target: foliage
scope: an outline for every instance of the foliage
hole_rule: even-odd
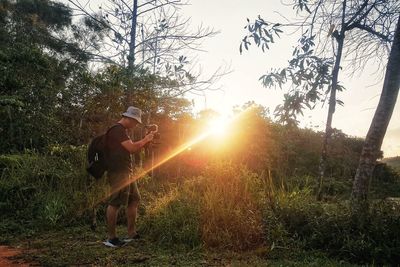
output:
[[[400,197],[400,174],[388,164],[380,162],[381,163],[376,164],[370,181],[371,185],[370,192],[369,191],[370,198],[374,198],[383,199],[390,197],[395,198]]]
[[[243,46],[247,51],[251,43],[249,39],[253,40],[256,45],[261,48],[263,52],[267,49],[269,49],[269,43],[274,43],[274,35],[280,37],[279,33],[282,33],[281,27],[282,25],[278,23],[274,24],[266,22],[261,16],[258,16],[256,20],[252,24],[248,18],[247,19],[248,25],[244,26],[249,32],[249,34],[243,38],[239,48],[241,54],[243,50]]]
[[[283,28],[292,29],[300,35],[287,67],[279,69],[273,69],[259,79],[265,87],[277,86],[281,87],[285,84],[289,84],[290,88],[285,95],[283,104],[276,107],[275,114],[281,122],[290,125],[297,124],[297,116],[302,114],[305,107],[312,109],[319,102],[324,103],[332,90],[335,96],[328,101],[333,111],[336,104],[343,105],[342,101],[336,98],[336,90],[341,91],[345,88],[338,83],[338,76],[342,51],[339,44],[346,38],[346,46],[351,48],[344,51],[344,57],[353,58],[350,65],[354,72],[362,70],[368,61],[377,55],[387,54],[387,50],[381,43],[393,41],[394,31],[400,7],[398,1],[365,1],[361,3],[357,1],[347,1],[341,4],[337,1],[318,1],[296,0],[289,4],[296,12],[296,18],[288,20],[284,23],[270,22],[260,16],[253,20],[247,19],[246,34],[242,40],[239,49],[240,53],[249,49],[250,45],[253,43],[264,52],[271,49],[271,45],[283,34]],[[329,45],[333,39],[335,45]],[[338,63],[333,67],[334,62]]]
[[[400,157],[392,157],[388,158],[384,158],[382,161],[396,170],[397,170],[398,173],[400,173]]]
[[[164,76],[138,68],[131,70],[111,64],[91,71],[88,64],[93,59],[91,51],[101,48],[99,43],[110,30],[102,19],[73,22],[71,9],[60,3],[45,0],[23,1],[0,1],[0,114],[0,131],[4,137],[0,142],[0,229],[1,243],[16,239],[16,235],[29,240],[38,231],[33,247],[42,254],[34,258],[44,265],[86,264],[105,265],[120,265],[148,261],[149,265],[201,264],[235,264],[230,255],[222,259],[204,260],[204,253],[212,251],[250,253],[264,257],[255,259],[255,265],[265,264],[265,258],[279,257],[285,266],[294,258],[301,256],[304,264],[333,264],[327,256],[359,263],[396,264],[400,261],[399,234],[399,197],[400,178],[394,170],[383,164],[377,165],[371,184],[371,205],[362,218],[354,217],[347,201],[363,140],[345,135],[339,130],[333,129],[327,172],[328,179],[323,188],[325,197],[322,202],[315,199],[322,133],[298,128],[296,118],[305,106],[312,108],[329,90],[331,60],[314,55],[315,36],[308,32],[300,39],[287,68],[274,70],[260,78],[265,86],[281,86],[290,81],[293,85],[282,105],[275,110],[278,120],[273,123],[268,109],[253,102],[235,108],[236,118],[227,129],[223,137],[207,136],[155,170],[153,177],[143,176],[140,183],[144,203],[140,207],[139,227],[145,237],[138,246],[144,245],[145,255],[139,253],[126,255],[127,250],[120,250],[109,257],[99,243],[105,229],[92,233],[78,226],[96,218],[104,219],[104,202],[110,190],[105,179],[96,182],[86,174],[86,145],[90,138],[102,132],[118,118],[128,105],[140,106],[145,112],[144,121],[160,124],[161,143],[145,150],[145,155],[155,152],[158,157],[166,155],[198,134],[203,133],[208,121],[218,115],[210,110],[202,111],[197,118],[191,112],[191,104],[187,99],[174,97],[181,92],[182,82],[196,83],[195,78],[186,71],[187,58],[181,55],[176,66],[154,61],[154,66],[165,66]],[[265,51],[279,34],[282,25],[269,23],[260,18],[247,26],[250,34],[243,39],[241,49],[247,49],[251,40]],[[310,13],[309,1],[299,1],[295,8]],[[161,20],[160,34],[169,27]],[[186,256],[170,256],[180,250]],[[148,256],[155,249],[156,260]],[[74,236],[72,241],[64,236]]]
[[[188,100],[175,97],[162,89],[178,87],[177,80],[170,76],[161,77],[139,69],[133,75],[125,69],[112,65],[107,65],[95,71],[90,70],[88,63],[92,60],[91,53],[83,48],[97,46],[105,32],[101,24],[86,20],[72,23],[72,10],[63,4],[50,1],[37,0],[35,1],[2,1],[0,10],[4,16],[0,23],[0,31],[4,37],[0,42],[0,131],[5,137],[0,143],[0,152],[5,153],[21,151],[28,149],[42,151],[49,145],[57,144],[78,145],[87,144],[90,138],[102,132],[130,105],[140,106],[149,118],[158,113],[163,113],[167,116],[175,116],[191,109]]]
[[[60,94],[72,76],[84,67],[89,57],[80,47],[76,39],[72,41],[63,35],[68,31],[73,32],[80,27],[71,23],[72,14],[71,10],[63,4],[50,1],[36,0],[34,1],[1,1],[0,6],[3,15],[0,24],[0,30],[2,38],[0,42],[0,121],[2,126],[1,131],[5,137],[0,144],[0,152],[20,151],[26,148],[31,149],[41,149],[49,144],[55,143],[64,139],[62,133],[63,126],[57,113],[62,112],[63,108],[59,102]]]
[[[33,152],[23,154],[7,155],[0,156],[0,169],[1,173],[0,188],[1,196],[0,200],[1,216],[4,218],[33,222],[40,226],[51,225],[58,225],[60,222],[69,223],[79,219],[82,215],[87,215],[87,210],[91,208],[103,195],[107,189],[104,185],[104,181],[97,184],[92,184],[93,182],[90,177],[86,174],[85,165],[85,148],[81,147],[62,147],[59,146],[50,148],[48,154],[44,156]]]
[[[269,226],[282,229],[278,238],[272,234],[267,237],[272,240],[287,241],[283,244],[287,245],[294,239],[296,245],[308,250],[316,249],[324,251],[332,256],[360,263],[366,263],[373,262],[378,265],[385,264],[395,264],[399,261],[400,253],[400,249],[397,238],[399,227],[400,218],[399,207],[397,203],[379,202],[373,204],[367,213],[367,217],[362,219],[353,216],[348,202],[344,203],[327,203],[315,202],[307,190],[295,191],[286,195],[281,195],[276,202],[272,214],[268,213],[267,221]],[[274,227],[272,223],[278,222],[279,227]]]
[[[258,189],[259,178],[246,170],[228,163],[221,163],[209,166],[201,176],[188,179],[176,184],[165,193],[159,194],[152,200],[152,204],[146,209],[141,228],[154,241],[164,245],[181,244],[192,248],[202,246],[213,248],[236,250],[245,250],[256,248],[262,244],[262,226],[260,210],[255,194]]]
[[[262,181],[255,174],[230,163],[221,163],[212,164],[204,173],[202,177],[206,178],[202,181],[204,188],[199,189],[200,185],[195,187],[201,194],[201,217],[202,239],[208,247],[214,247],[237,250],[253,249],[258,247],[263,243],[262,234],[262,222],[259,204],[256,199],[256,194]]]
[[[289,66],[281,69],[272,69],[269,73],[262,75],[259,79],[266,88],[279,86],[282,90],[283,85],[290,82],[291,86],[290,90],[285,94],[283,104],[277,106],[274,113],[280,123],[292,126],[298,125],[297,115],[302,114],[305,107],[312,109],[320,101],[324,101],[324,95],[329,91],[329,87],[332,77],[331,73],[332,63],[332,59],[317,56],[314,52],[315,44],[315,35],[309,35],[306,31],[299,40],[292,54],[292,58],[289,62]],[[249,38],[265,52],[265,48],[270,49],[268,43],[274,43],[274,35],[280,37],[279,33],[283,32],[281,29],[282,25],[278,23],[275,24],[267,22],[259,16],[253,23],[247,18],[248,25],[244,28],[248,30],[248,34],[244,37],[240,46],[240,53],[242,53],[242,44],[247,51],[250,44]]]
[[[144,71],[135,75],[131,74],[125,69],[114,66],[110,66],[100,70],[94,75],[84,73],[77,75],[74,80],[62,93],[62,105],[65,109],[60,116],[62,120],[60,125],[73,125],[67,129],[66,135],[70,138],[69,143],[77,145],[85,144],[93,137],[103,132],[120,118],[121,112],[125,110],[127,106],[134,105],[139,107],[146,112],[143,119],[154,118],[161,109],[166,116],[174,115],[189,106],[188,101],[175,98],[170,99],[154,88],[165,86],[174,82],[157,76]]]
[[[233,128],[222,143],[220,139],[207,139],[158,168],[155,172],[155,179],[160,182],[182,182],[184,178],[202,175],[208,179],[210,175],[218,177],[217,171],[211,174],[203,174],[205,167],[229,159],[232,165],[245,165],[250,170],[263,177],[272,177],[276,183],[288,188],[293,184],[293,177],[298,177],[299,185],[306,175],[313,186],[317,170],[320,133],[316,133],[308,129],[288,128],[270,121],[267,110],[259,105],[251,108],[244,106],[242,110],[247,110],[238,121],[234,123]],[[102,182],[93,184],[85,172],[85,160],[86,146],[79,146],[54,145],[43,149],[44,153],[31,152],[27,151],[23,154],[6,154],[1,156],[2,190],[1,208],[4,214],[16,210],[16,218],[36,221],[40,219],[47,224],[56,224],[66,218],[84,218],[88,219],[91,211],[107,189]],[[335,153],[329,166],[331,180],[327,184],[325,190],[329,197],[346,197],[348,182],[355,170],[361,140],[348,137],[338,131],[332,143]],[[181,114],[174,121],[169,113],[160,113],[153,118],[160,126],[162,137],[157,153],[163,151],[167,152],[172,148],[180,145],[179,141],[183,141],[179,136],[180,124],[195,124],[200,122]],[[236,220],[242,215],[252,219],[251,215],[241,212],[254,210],[251,198],[243,203],[246,207],[229,220]],[[232,194],[242,195],[241,184],[245,181],[239,180],[236,184],[232,184]],[[213,207],[227,213],[235,201],[233,201]],[[220,194],[217,186],[206,193],[211,196]],[[376,189],[380,196],[388,196],[389,192],[382,191],[377,183]],[[186,209],[180,203],[180,196],[172,208]],[[74,127],[64,129],[64,135],[74,131]],[[231,146],[233,140],[244,140],[235,146]],[[92,122],[91,129],[102,126]],[[201,211],[206,214],[214,208]],[[104,212],[100,209],[99,217]],[[211,186],[216,181],[211,180]],[[242,227],[239,222],[236,227]],[[72,117],[69,122],[74,123]],[[110,115],[114,112],[110,109]]]
[[[146,246],[157,244],[161,248],[173,247],[180,250],[200,249],[226,251],[252,251],[270,259],[293,261],[301,259],[312,262],[311,258],[302,258],[311,251],[319,251],[334,258],[361,263],[392,264],[399,260],[399,248],[397,244],[399,213],[397,200],[373,202],[366,218],[362,220],[353,216],[343,193],[350,191],[350,184],[340,180],[326,184],[332,197],[322,202],[315,201],[314,190],[317,181],[311,176],[274,177],[270,172],[257,174],[236,163],[219,161],[208,165],[199,176],[170,180],[156,180],[146,176],[140,183],[144,204],[140,209],[139,228],[145,237]],[[63,228],[65,232],[73,225],[85,224],[90,218],[90,210],[107,194],[108,186],[102,181],[95,184],[84,175],[84,148],[55,146],[48,149],[46,156],[31,152],[23,154],[1,156],[0,205],[2,217],[0,228],[4,240],[14,240],[9,234],[32,235],[39,229],[54,231]],[[85,229],[82,241],[97,244],[94,240],[101,239],[104,233],[89,234]],[[77,258],[69,253],[55,252],[60,257],[67,257],[78,262]],[[98,261],[86,255],[84,250],[73,255],[80,255],[92,263]],[[46,254],[41,254],[40,261],[50,260]],[[39,239],[37,249],[45,244]],[[20,227],[16,222],[24,222],[24,228]],[[54,242],[54,246],[64,247]]]
[[[181,186],[173,189],[161,196],[154,199],[150,205],[146,208],[146,212],[141,225],[140,230],[146,234],[150,239],[159,244],[168,246],[172,244],[182,244],[191,248],[195,248],[201,246],[199,218],[199,206]]]
[[[155,170],[156,179],[171,181],[183,177],[199,175],[207,165],[228,159],[235,164],[242,164],[258,174],[271,172],[272,176],[281,179],[288,179],[294,176],[309,176],[316,177],[318,173],[318,165],[321,148],[322,133],[307,129],[283,126],[278,123],[274,123],[269,117],[268,109],[250,102],[242,107],[235,107],[237,117],[224,131],[222,135],[211,135],[196,144],[194,144],[172,159]],[[160,125],[161,138],[160,143],[154,148],[155,158],[161,158],[175,148],[185,144],[208,129],[207,123],[210,119],[186,117],[182,117],[175,120],[169,119],[165,115],[155,117]],[[332,155],[327,165],[327,178],[348,184],[355,172],[363,140],[359,138],[351,137],[335,129],[330,144]]]
[[[109,64],[115,65],[128,70],[131,75],[138,76],[143,70],[173,82],[166,86],[159,87],[156,89],[172,97],[181,96],[190,91],[197,93],[208,89],[220,76],[219,69],[207,79],[201,79],[201,69],[195,70],[197,63],[195,59],[190,60],[191,55],[190,51],[198,51],[203,40],[216,34],[211,28],[200,25],[195,29],[190,29],[190,19],[183,18],[180,7],[186,4],[180,1],[137,1],[106,1],[99,3],[97,11],[75,0],[69,0],[68,3],[77,11],[76,15],[84,18],[85,22],[104,27],[104,40],[98,45],[97,49],[92,49],[92,54],[96,60],[96,63],[103,67]]]

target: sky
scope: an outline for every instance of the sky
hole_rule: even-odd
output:
[[[231,72],[221,78],[214,87],[222,89],[218,91],[205,91],[205,97],[190,95],[185,96],[195,101],[194,110],[213,109],[224,115],[231,113],[233,105],[241,105],[250,100],[269,108],[272,112],[278,104],[282,103],[284,91],[278,89],[264,88],[258,79],[272,68],[277,68],[286,66],[298,38],[296,34],[282,36],[271,49],[264,53],[253,45],[250,50],[239,54],[239,45],[246,32],[244,28],[247,23],[246,18],[253,20],[259,15],[269,21],[284,22],[282,15],[290,19],[295,17],[295,13],[291,7],[281,2],[292,3],[288,0],[189,0],[189,5],[182,7],[180,12],[182,17],[191,18],[191,26],[194,30],[200,25],[212,28],[220,34],[204,41],[201,47],[205,52],[196,53],[196,60],[201,67],[204,77],[209,76],[220,67],[228,67]],[[345,69],[341,71],[339,80],[348,90],[338,93],[338,98],[344,102],[344,106],[337,106],[332,126],[351,136],[365,137],[367,133],[377,105],[382,87],[384,72],[376,76],[374,66],[366,66],[365,70],[351,79]],[[396,104],[382,147],[385,157],[400,156],[400,103]],[[299,118],[300,126],[324,131],[327,112],[327,105],[305,112],[303,117]],[[102,0],[94,0],[89,2],[92,7],[101,4]]]
[[[270,51],[264,52],[254,46],[240,55],[239,50],[240,41],[246,34],[244,27],[247,23],[246,18],[255,19],[258,15],[270,21],[283,21],[281,14],[289,18],[294,17],[295,13],[291,8],[282,4],[281,0],[191,0],[191,5],[182,8],[182,14],[192,18],[192,26],[201,24],[212,27],[220,32],[217,36],[203,42],[202,48],[207,51],[198,55],[198,60],[206,74],[211,73],[220,66],[229,65],[232,72],[221,78],[218,84],[224,92],[206,92],[206,97],[195,97],[195,109],[212,108],[223,114],[229,112],[233,105],[240,105],[248,101],[254,101],[258,104],[269,107],[272,112],[276,105],[281,103],[284,92],[279,89],[264,88],[259,81],[259,77],[272,68],[285,67],[298,38],[294,35],[282,37]],[[376,75],[374,66],[367,66],[363,72],[352,77],[345,71],[341,72],[340,80],[348,90],[338,93],[338,98],[344,102],[344,106],[337,106],[333,119],[333,126],[352,136],[365,137],[367,133],[380,97],[383,81],[383,74]],[[400,104],[397,103],[382,146],[385,157],[400,156]],[[307,112],[300,118],[301,126],[320,130],[324,130],[327,113],[326,105]]]

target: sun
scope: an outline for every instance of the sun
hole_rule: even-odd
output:
[[[220,116],[213,119],[208,122],[209,133],[212,135],[217,136],[222,136],[226,134],[228,126],[230,122],[230,121],[228,118]]]

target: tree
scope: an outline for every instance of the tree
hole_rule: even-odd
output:
[[[153,88],[157,90],[162,90],[167,96],[180,96],[190,91],[195,93],[210,89],[210,85],[216,81],[224,71],[218,70],[208,78],[201,79],[201,71],[194,71],[195,61],[191,62],[186,54],[193,50],[198,51],[203,39],[211,37],[217,34],[214,30],[200,26],[195,30],[190,29],[190,19],[183,19],[179,12],[180,7],[187,4],[184,0],[149,0],[137,1],[121,0],[105,1],[99,8],[99,12],[95,12],[78,0],[68,0],[75,9],[78,15],[81,14],[108,29],[108,35],[102,47],[95,52],[99,57],[99,61],[110,62],[119,66],[129,69],[132,75],[137,75],[141,69],[147,69],[152,73],[170,79],[172,82],[162,88]]]
[[[390,42],[392,38],[393,24],[393,16],[400,7],[399,2],[378,0],[350,1],[323,0],[315,1],[308,1],[298,0],[293,6],[299,11],[304,11],[306,15],[298,22],[286,24],[272,23],[267,22],[260,18],[246,27],[250,33],[243,39],[240,51],[243,44],[247,50],[251,39],[262,49],[270,49],[268,44],[274,42],[274,35],[279,36],[282,26],[300,27],[302,34],[298,44],[293,53],[293,58],[289,63],[289,67],[279,70],[274,70],[260,78],[267,87],[284,84],[290,80],[293,84],[292,90],[285,97],[284,106],[277,106],[276,113],[281,119],[289,124],[296,124],[296,114],[301,114],[304,107],[314,108],[316,102],[329,98],[328,102],[329,106],[322,148],[319,171],[320,189],[324,178],[328,151],[328,141],[332,133],[332,120],[336,107],[336,103],[343,104],[336,96],[336,92],[344,89],[339,83],[339,76],[342,58],[346,54],[361,65],[366,63],[372,54],[370,50],[381,47],[380,43]],[[333,49],[329,50],[327,45],[330,40],[324,36],[332,37]],[[349,41],[347,53],[344,53],[346,36]],[[316,27],[320,32],[318,36],[313,33]],[[318,44],[314,43],[317,38]]]
[[[380,153],[380,149],[389,123],[395,106],[399,91],[400,85],[400,17],[399,17],[396,30],[394,35],[394,39],[388,61],[384,82],[380,99],[372,121],[364,143],[357,171],[354,180],[352,192],[353,206],[357,211],[361,207],[364,211],[368,193],[368,186],[378,157]]]
[[[73,75],[85,69],[89,56],[80,45],[79,38],[74,38],[74,34],[79,30],[85,29],[89,32],[88,37],[96,34],[96,30],[80,22],[76,24],[72,24],[72,11],[66,6],[62,4],[44,0],[35,0],[33,1],[0,1],[0,8],[1,16],[0,23],[0,32],[2,37],[0,41],[0,121],[2,134],[5,138],[0,142],[0,151],[21,150],[27,148],[40,149],[53,142],[60,141],[66,138],[62,133],[63,125],[59,124],[60,117],[58,115],[63,108],[60,104],[63,92]],[[66,38],[66,31],[70,35]]]

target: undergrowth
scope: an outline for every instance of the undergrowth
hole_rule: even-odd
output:
[[[369,209],[362,219],[352,214],[349,202],[345,196],[349,189],[349,181],[336,179],[326,184],[324,201],[315,201],[315,179],[309,175],[275,179],[268,170],[259,174],[249,171],[246,167],[227,162],[218,162],[207,166],[199,176],[174,178],[174,183],[152,179],[148,175],[138,182],[143,199],[140,209],[139,229],[146,237],[147,241],[162,248],[203,249],[211,251],[228,251],[244,253],[252,252],[264,258],[292,260],[310,253],[319,252],[336,259],[364,264],[395,265],[400,261],[400,216],[399,205],[396,200],[387,201],[382,197],[371,201]],[[11,242],[17,236],[29,238],[39,232],[59,231],[71,227],[83,226],[87,228],[94,217],[99,220],[99,225],[104,225],[104,200],[109,189],[105,179],[94,181],[85,174],[85,149],[81,147],[53,147],[45,155],[29,152],[20,155],[0,155],[0,225],[1,243]],[[399,179],[394,176],[387,183],[396,184]],[[126,223],[121,212],[120,222]],[[97,217],[91,212],[97,209]]]

